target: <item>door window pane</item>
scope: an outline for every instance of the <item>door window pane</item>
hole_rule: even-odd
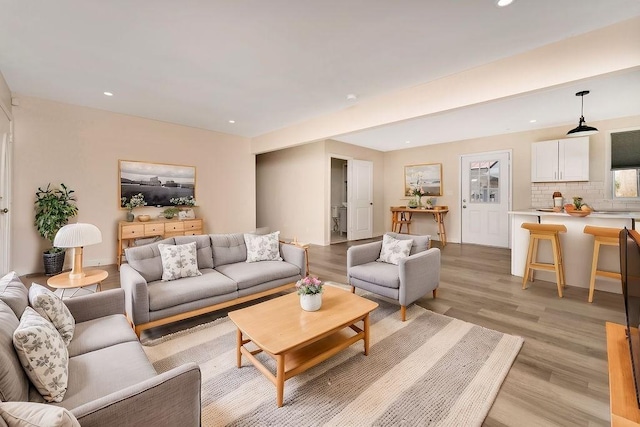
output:
[[[470,168],[469,172],[470,182],[469,188],[470,188],[469,200],[473,203],[499,203],[499,191],[500,187],[499,176],[499,161],[482,161],[470,162]]]

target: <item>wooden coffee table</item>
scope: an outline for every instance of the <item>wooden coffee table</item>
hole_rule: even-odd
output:
[[[329,358],[360,340],[364,340],[364,354],[367,355],[369,350],[369,313],[376,308],[378,304],[347,291],[330,286],[324,286],[322,308],[314,313],[301,310],[298,293],[293,293],[229,313],[229,317],[237,327],[237,367],[241,367],[242,354],[276,386],[277,395],[276,400],[278,408],[283,405],[284,382]],[[263,351],[274,359],[277,367],[275,375],[254,356]],[[251,342],[259,348],[252,350],[245,346]],[[356,325],[362,321],[362,326]]]
[[[73,297],[79,289],[94,285],[96,289],[92,292],[96,292],[100,290],[101,282],[108,277],[108,272],[100,269],[92,269],[90,270],[85,270],[85,276],[77,279],[71,279],[69,276],[70,272],[62,273],[52,277],[47,280],[47,285],[61,292],[60,298]],[[65,291],[70,290],[71,295],[65,295]]]

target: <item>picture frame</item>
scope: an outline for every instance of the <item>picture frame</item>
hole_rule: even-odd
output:
[[[169,200],[180,197],[195,197],[196,187],[196,166],[191,166],[124,160],[119,160],[118,176],[119,180],[119,205],[121,209],[126,209],[123,204],[134,195],[142,193],[147,206],[165,207],[175,205]]]
[[[422,164],[406,165],[404,168],[404,197],[412,197],[412,190],[418,186],[422,188],[424,192],[424,196],[442,196],[442,163],[429,163],[427,164]]]

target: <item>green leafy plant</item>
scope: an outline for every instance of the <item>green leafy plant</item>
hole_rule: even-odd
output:
[[[53,247],[53,241],[59,229],[63,226],[67,224],[69,219],[77,214],[78,210],[75,201],[74,191],[67,188],[64,183],[60,183],[60,188],[52,188],[50,183],[45,189],[39,188],[36,193],[35,210],[35,219],[34,224],[40,236],[50,241],[52,247],[45,253],[54,253],[62,251],[62,249]]]
[[[162,214],[165,218],[170,219],[177,215],[180,211],[180,209],[175,207],[167,207],[162,213]]]
[[[189,197],[185,197],[171,198],[170,201],[172,204],[180,206],[194,206],[196,205],[196,201],[193,196],[187,196]]]

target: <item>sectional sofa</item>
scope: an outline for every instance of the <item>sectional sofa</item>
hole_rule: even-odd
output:
[[[126,312],[138,335],[146,329],[211,312],[289,289],[305,274],[306,252],[300,247],[291,244],[277,243],[281,260],[265,260],[247,263],[247,247],[243,233],[187,236],[178,236],[143,246],[127,248],[125,252],[127,263],[120,266],[120,283],[125,292]],[[201,275],[163,282],[163,265],[160,252],[160,245],[183,245],[196,242],[197,254],[197,267]]]

